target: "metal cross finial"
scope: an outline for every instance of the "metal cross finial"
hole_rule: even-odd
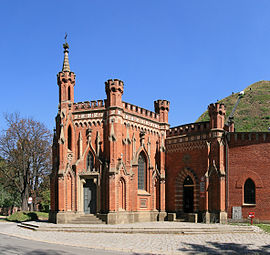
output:
[[[67,39],[66,41],[68,35],[69,34],[65,33],[65,38],[64,36],[65,40],[65,43],[67,43]]]

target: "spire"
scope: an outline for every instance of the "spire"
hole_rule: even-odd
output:
[[[62,72],[70,72],[69,60],[68,56],[69,50],[68,52],[69,46],[66,40],[67,36],[67,33],[65,36],[65,43],[63,44],[64,52],[64,60],[63,65]]]

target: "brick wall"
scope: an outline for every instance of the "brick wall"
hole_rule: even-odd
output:
[[[166,210],[170,212],[171,211],[182,211],[183,201],[183,182],[185,178],[189,175],[192,179],[195,185],[194,190],[194,210],[199,210],[203,208],[204,204],[204,199],[200,199],[199,186],[200,179],[204,175],[207,170],[208,166],[208,152],[206,143],[206,141],[199,142],[200,145],[198,149],[198,142],[185,143],[189,145],[189,146],[185,148],[181,148],[181,144],[178,144],[179,148],[174,144],[174,149],[167,144],[166,163]]]
[[[242,214],[243,218],[247,218],[250,211],[255,212],[255,217],[261,220],[270,220],[270,156],[269,158],[270,152],[269,133],[266,133],[263,139],[264,134],[255,133],[253,134],[238,134],[238,137],[235,141],[233,136],[230,142],[228,160],[229,165],[228,172],[229,177],[228,194],[229,192],[228,201],[228,218],[232,217],[232,206],[242,206]],[[244,187],[245,181],[249,178],[254,181],[256,188],[256,205],[244,205]]]

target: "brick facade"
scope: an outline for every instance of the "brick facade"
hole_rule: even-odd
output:
[[[158,100],[154,102],[155,112],[150,111],[122,101],[122,95],[124,91],[124,82],[117,79],[105,81],[106,100],[74,103],[75,74],[70,71],[68,60],[68,48],[66,48],[63,69],[58,75],[59,97],[59,109],[56,119],[56,128],[53,147],[53,172],[51,176],[51,220],[55,222],[69,222],[72,218],[85,213],[95,213],[109,223],[118,223],[155,220],[163,220],[166,215],[165,210],[165,147],[166,131],[169,127],[168,120],[169,102],[165,100]],[[139,158],[142,162],[142,172],[138,177]],[[138,188],[139,178],[142,186]],[[89,202],[90,206],[85,205]]]
[[[51,175],[51,205],[50,220],[59,223],[68,223],[75,217],[89,213],[97,215],[108,223],[122,223],[140,221],[164,220],[166,213],[175,213],[179,216],[192,213],[199,215],[199,220],[207,222],[226,222],[228,217],[232,218],[233,207],[241,207],[242,217],[246,219],[249,211],[255,211],[255,218],[266,221],[270,219],[270,184],[269,171],[270,133],[236,133],[232,122],[225,124],[225,106],[217,103],[209,105],[208,110],[211,121],[195,123],[169,128],[168,120],[169,102],[165,100],[154,101],[154,112],[139,107],[122,101],[124,90],[124,82],[117,79],[105,81],[106,100],[74,102],[75,74],[70,71],[68,56],[68,44],[65,45],[63,70],[56,75],[59,88],[59,104],[53,146],[53,171]],[[246,193],[255,192],[255,199],[252,194],[244,199]],[[250,178],[251,187],[245,183]],[[251,204],[245,203],[245,199],[250,199]]]

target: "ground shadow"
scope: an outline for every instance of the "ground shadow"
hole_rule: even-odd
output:
[[[59,252],[52,249],[37,249],[30,251],[26,248],[21,246],[17,246],[15,247],[10,245],[0,246],[0,254],[15,254],[40,255],[49,255],[47,254],[54,255],[61,255],[65,254],[70,255],[73,253],[62,252]]]
[[[270,254],[270,245],[261,246],[260,249],[256,249],[252,248],[252,244],[247,244],[227,243],[211,242],[207,242],[207,245],[184,243],[185,247],[186,246],[191,248],[179,248],[178,250],[183,252],[187,252],[187,254],[197,254],[201,253],[208,254],[256,254]]]

